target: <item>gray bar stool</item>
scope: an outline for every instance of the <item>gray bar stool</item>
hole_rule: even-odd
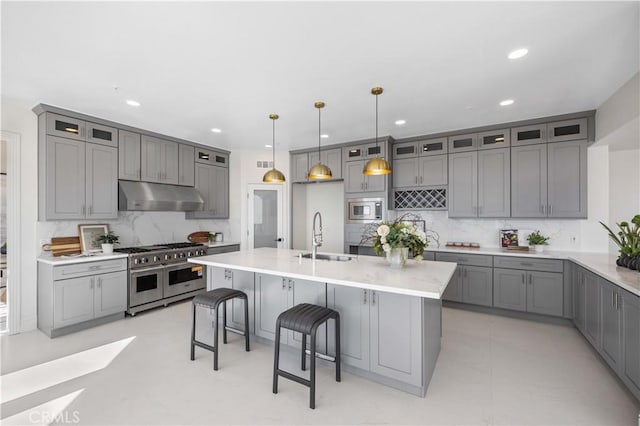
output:
[[[191,360],[195,360],[195,345],[213,352],[214,356],[214,370],[218,370],[218,325],[219,321],[218,310],[219,305],[222,304],[223,318],[223,343],[227,344],[226,301],[236,298],[244,299],[244,305],[245,327],[244,331],[246,351],[250,351],[249,338],[248,299],[246,293],[239,290],[228,288],[218,288],[195,296],[193,300],[192,309],[193,316],[191,338]],[[214,347],[197,340],[195,336],[196,326],[196,307],[199,306],[209,308],[214,310],[215,325],[214,330]]]
[[[337,311],[321,306],[304,303],[295,306],[281,313],[278,317],[276,323],[275,351],[274,358],[273,383],[273,393],[278,393],[278,377],[281,376],[306,386],[310,388],[310,408],[315,410],[316,342],[316,333],[319,326],[330,319],[335,319],[335,343],[336,353],[335,357],[336,371],[336,381],[341,382],[340,357],[340,317]],[[301,363],[302,371],[306,370],[306,340],[308,334],[311,338],[310,365],[310,381],[292,374],[279,368],[279,352],[281,327],[290,330],[302,333],[302,346]]]

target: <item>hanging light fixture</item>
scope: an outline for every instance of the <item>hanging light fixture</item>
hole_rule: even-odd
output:
[[[275,168],[275,121],[280,117],[276,114],[270,114],[269,117],[273,123],[273,140],[272,144],[273,160],[273,167],[263,175],[263,183],[285,183],[285,177],[283,173]]]
[[[368,161],[365,165],[363,169],[363,174],[368,175],[386,175],[392,172],[391,168],[388,162],[378,154],[376,157]],[[383,93],[383,88],[379,87],[375,87],[371,89],[371,94],[375,95],[376,99],[376,118],[375,122],[376,130],[375,136],[376,144],[376,148],[378,148],[378,96]]]
[[[315,180],[323,180],[332,178],[332,173],[329,167],[321,163],[321,109],[325,107],[325,103],[320,101],[314,103],[314,105],[318,110],[318,162],[316,165],[312,166],[308,173],[308,178]]]

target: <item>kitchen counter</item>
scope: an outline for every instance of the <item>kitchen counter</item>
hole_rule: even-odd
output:
[[[81,263],[99,261],[115,259],[126,258],[129,256],[125,253],[118,253],[108,254],[99,253],[92,255],[66,256],[53,257],[55,256],[43,254],[36,261],[43,263],[54,265],[60,265]]]
[[[434,299],[440,299],[456,268],[456,263],[408,260],[404,269],[391,269],[384,258],[369,256],[355,256],[349,261],[333,261],[305,259],[299,259],[300,250],[261,248],[250,250],[189,259],[189,262],[211,266],[261,273],[295,279],[301,279],[384,292]]]
[[[212,248],[219,247],[223,247],[235,245],[240,245],[240,242],[230,241],[226,242],[212,242],[208,243],[208,247]]]

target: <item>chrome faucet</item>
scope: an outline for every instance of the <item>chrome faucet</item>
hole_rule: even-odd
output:
[[[312,259],[315,260],[317,252],[317,247],[321,246],[323,241],[322,238],[322,219],[321,215],[318,210],[313,217],[312,234]],[[319,217],[319,232],[316,232],[316,221]]]

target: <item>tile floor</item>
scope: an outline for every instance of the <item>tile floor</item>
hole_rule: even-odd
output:
[[[271,394],[272,346],[254,343],[250,353],[243,352],[242,336],[230,334],[230,344],[221,347],[219,372],[212,371],[212,354],[197,348],[195,362],[189,361],[189,305],[188,301],[70,335],[51,340],[39,331],[0,337],[3,375],[132,336],[137,337],[105,368],[2,403],[2,419],[5,424],[36,420],[34,407],[82,390],[57,419],[71,423],[76,419],[81,424],[415,424],[639,425],[640,404],[626,391],[577,331],[567,326],[545,324],[448,308],[444,308],[442,350],[426,398],[420,398],[344,373],[342,383],[335,383],[333,366],[318,368],[317,410],[308,410],[308,389],[281,378],[279,395]]]

